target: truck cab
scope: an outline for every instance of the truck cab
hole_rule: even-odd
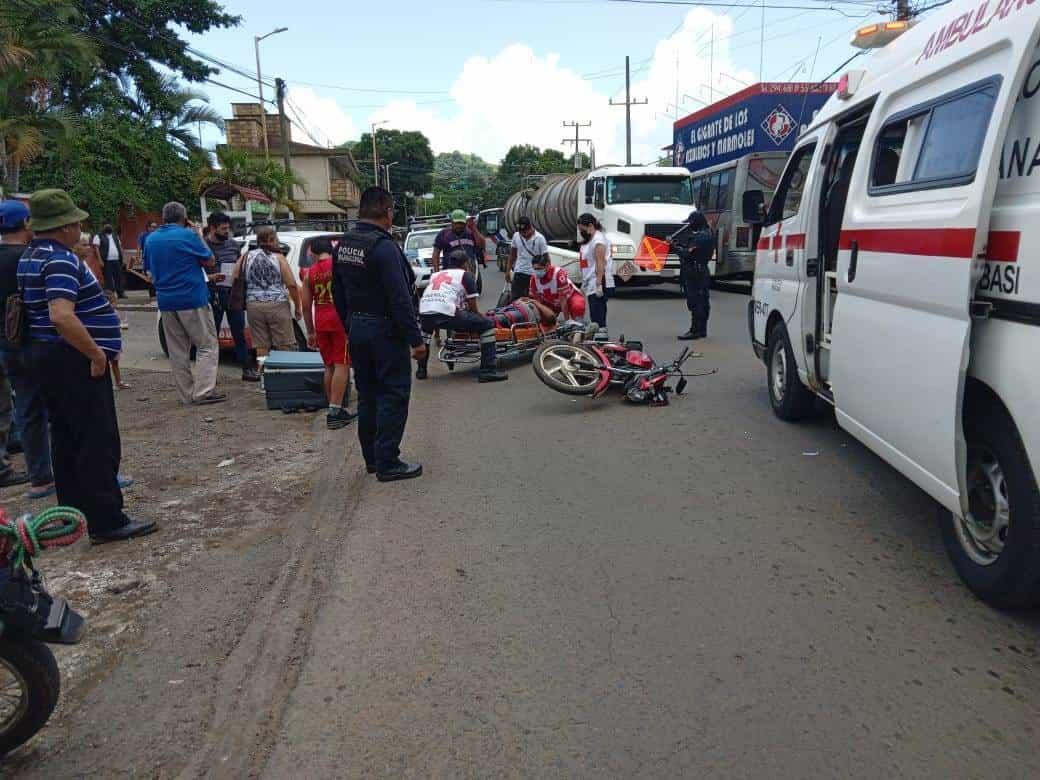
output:
[[[679,229],[694,207],[691,177],[688,169],[676,167],[631,166],[606,166],[591,170],[584,182],[584,198],[579,198],[578,213],[590,212],[602,223],[612,249],[616,274],[621,275],[621,282],[638,284],[678,277],[679,257],[673,253],[664,258],[663,268],[659,270],[634,263],[644,236],[665,239]],[[621,265],[628,265],[622,273]]]
[[[1037,54],[1040,7],[1023,3],[962,0],[929,15],[876,53],[868,70],[844,74],[837,91],[799,138],[769,204],[761,191],[749,190],[742,200],[743,219],[761,226],[748,319],[755,352],[765,361],[770,402],[777,416],[792,421],[808,415],[818,397],[833,405],[838,424],[932,496],[942,508],[944,542],[956,570],[975,594],[1004,608],[1040,605],[1040,492],[1037,487],[1040,458],[1040,369],[1035,358],[1040,342],[1040,258],[1040,183],[1029,178],[1040,128],[1040,63]],[[866,37],[895,23],[861,30]]]

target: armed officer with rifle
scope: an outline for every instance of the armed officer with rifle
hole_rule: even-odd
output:
[[[678,340],[695,340],[707,337],[707,326],[710,313],[710,300],[709,295],[711,279],[708,264],[712,258],[715,247],[715,236],[704,216],[698,211],[692,211],[686,220],[686,224],[678,231],[669,237],[669,241],[680,257],[680,279],[685,292],[687,307],[691,315],[691,324],[688,331],[678,336]]]

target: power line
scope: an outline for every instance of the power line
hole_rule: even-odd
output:
[[[446,90],[406,90],[347,87],[340,85],[325,84],[301,81],[294,80],[294,83],[301,86],[307,86],[351,92],[385,94],[435,95],[445,95],[450,93]]]
[[[644,6],[660,5],[671,6],[676,6],[732,8],[743,8],[744,4],[736,2],[722,2],[718,0],[599,0],[606,3],[620,3]],[[848,16],[845,12],[832,4],[824,5],[820,4],[813,6],[769,4],[758,4],[754,7],[772,10],[796,10],[819,11],[829,11]]]

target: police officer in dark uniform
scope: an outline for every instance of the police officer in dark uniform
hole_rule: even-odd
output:
[[[685,227],[678,234],[674,234],[672,243],[679,252],[681,265],[680,274],[686,297],[687,307],[691,315],[691,324],[689,330],[677,338],[681,340],[694,340],[706,337],[710,308],[709,292],[711,279],[708,265],[714,253],[715,245],[715,236],[703,214],[694,210],[687,218]]]
[[[383,482],[417,477],[422,474],[422,465],[403,462],[400,458],[400,446],[407,418],[411,386],[410,358],[421,361],[427,354],[412,302],[412,293],[408,280],[409,267],[406,258],[390,234],[394,209],[392,195],[381,187],[370,187],[361,194],[358,225],[341,239],[334,262],[333,295],[336,308],[347,332],[358,395],[358,434],[367,469]]]

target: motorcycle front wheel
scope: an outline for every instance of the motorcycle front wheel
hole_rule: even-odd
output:
[[[536,374],[543,383],[556,391],[570,395],[592,395],[600,379],[600,370],[591,367],[600,365],[601,361],[595,353],[583,345],[560,342],[551,342],[540,346],[533,356],[533,367]]]
[[[5,755],[26,742],[44,726],[55,708],[60,694],[60,673],[55,659],[49,648],[39,641],[27,639],[23,640],[0,637],[0,756]]]

